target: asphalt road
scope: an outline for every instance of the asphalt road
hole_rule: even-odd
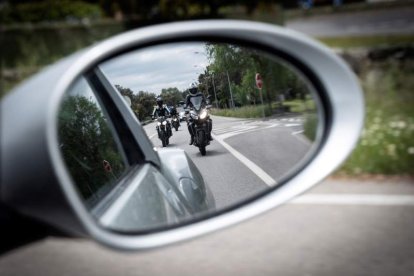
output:
[[[390,34],[414,34],[414,6],[411,7],[395,8],[380,10],[355,12],[349,13],[337,13],[325,15],[320,15],[300,18],[286,22],[286,27],[299,31],[312,36],[321,37],[346,36]]]
[[[196,275],[314,275],[318,276],[345,275],[368,275],[385,276],[412,275],[414,268],[414,183],[410,181],[368,181],[364,182],[328,180],[292,203],[273,210],[261,216],[227,229],[190,241],[168,247],[146,252],[130,253],[117,252],[103,247],[91,241],[50,238],[8,253],[0,257],[0,275],[5,276],[19,275],[59,276],[78,275],[100,276],[111,275],[167,275],[171,276]],[[321,200],[322,195],[331,202]]]
[[[260,216],[240,224],[197,239],[150,251],[132,253],[114,251],[88,240],[51,238],[17,249],[0,257],[0,276],[22,275],[91,275],[178,275],[315,275],[319,276],[342,275],[412,275],[414,268],[414,184],[412,180],[391,181],[387,180],[362,181],[328,179],[314,189],[285,205]],[[230,152],[223,142],[259,166],[273,179],[277,179],[309,149],[309,144],[301,138],[302,122],[300,118],[283,118],[264,121],[252,120],[224,119],[215,117],[214,124],[215,139],[207,149],[207,156],[201,156],[196,147],[187,145],[189,139],[187,131],[183,126],[172,138],[170,146],[182,146],[201,170],[216,195],[220,206],[232,203],[268,187],[266,183]],[[265,158],[280,158],[264,145],[274,140],[259,140],[257,134],[264,133],[282,142],[283,147],[277,151],[296,156],[280,168]],[[145,126],[151,137],[154,133],[154,124]],[[260,159],[253,152],[266,150]],[[160,147],[160,140],[153,136],[154,145]],[[238,169],[237,174],[228,170]]]
[[[213,117],[213,135],[214,139],[207,148],[206,156],[201,155],[197,147],[188,145],[190,138],[185,121],[177,131],[173,130],[173,135],[170,139],[170,147],[178,147],[184,149],[200,170],[206,183],[211,189],[216,200],[217,209],[240,202],[261,192],[276,184],[282,178],[291,173],[309,151],[312,145],[303,135],[303,118],[299,116],[292,117],[281,117],[265,120],[252,120],[217,117]],[[144,127],[154,146],[162,151],[162,145],[156,134],[155,125],[152,123]]]

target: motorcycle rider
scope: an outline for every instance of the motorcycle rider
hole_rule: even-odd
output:
[[[207,104],[206,100],[204,96],[201,92],[198,91],[198,86],[194,83],[192,83],[189,88],[188,90],[189,94],[186,97],[186,99],[184,109],[193,108],[193,105],[191,101],[191,98],[196,97],[201,97],[202,99],[202,105],[206,106]],[[193,122],[191,120],[187,120],[188,126],[188,130],[191,137],[191,141],[190,141],[189,145],[192,145],[194,143],[194,139],[195,131]],[[209,117],[208,121],[208,137],[210,141],[213,140],[211,135],[212,127],[212,121]]]
[[[174,115],[177,120],[178,126],[180,126],[180,122],[177,110],[175,106],[170,106],[169,109],[169,113],[172,119],[173,117],[174,119]]]
[[[156,99],[157,106],[154,109],[152,116],[153,119],[160,117],[166,117],[170,115],[170,113],[167,108],[163,105],[163,100],[161,96],[158,96]],[[167,129],[169,133],[170,136],[172,136],[172,132],[170,123],[167,119]]]

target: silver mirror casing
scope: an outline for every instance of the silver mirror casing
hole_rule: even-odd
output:
[[[238,21],[209,20],[168,24],[145,28],[121,34],[73,55],[48,68],[13,91],[1,101],[2,116],[1,147],[3,151],[1,155],[1,200],[21,213],[41,220],[74,235],[89,236],[104,244],[120,249],[139,250],[157,247],[195,237],[236,223],[255,216],[283,203],[306,190],[320,181],[340,165],[353,148],[358,139],[362,127],[364,110],[362,94],[356,78],[346,64],[326,47],[303,35],[286,29],[266,24]],[[314,157],[295,175],[266,194],[256,198],[248,203],[226,211],[204,220],[157,232],[153,232],[137,235],[126,235],[104,229],[92,218],[80,199],[58,149],[57,128],[57,112],[64,93],[77,78],[101,62],[126,51],[152,45],[180,41],[198,41],[207,40],[242,44],[263,50],[288,61],[301,71],[312,83],[321,99],[325,118],[320,145]],[[134,132],[147,161],[156,166],[160,166],[158,155],[153,151],[138,121],[131,119],[128,123],[130,131]],[[120,104],[125,105],[124,100],[119,97]]]

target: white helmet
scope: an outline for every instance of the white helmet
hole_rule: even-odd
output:
[[[191,83],[188,90],[190,94],[194,96],[195,95],[198,93],[198,87],[196,83]]]

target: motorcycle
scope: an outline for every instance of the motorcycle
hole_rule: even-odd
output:
[[[175,130],[178,131],[178,129],[180,126],[180,121],[178,117],[176,116],[178,115],[173,115],[172,118],[172,125]]]
[[[172,136],[171,125],[167,119],[167,118],[163,116],[156,118],[157,123],[156,128],[158,134],[158,138],[162,141],[162,146],[165,147],[169,144],[169,138]]]
[[[190,111],[187,110],[188,118],[188,123],[192,124],[194,133],[194,141],[193,145],[199,148],[199,150],[202,156],[206,155],[206,146],[210,144],[211,122],[208,109],[212,106],[203,106],[201,97],[193,97],[189,100],[191,100],[193,107]]]

